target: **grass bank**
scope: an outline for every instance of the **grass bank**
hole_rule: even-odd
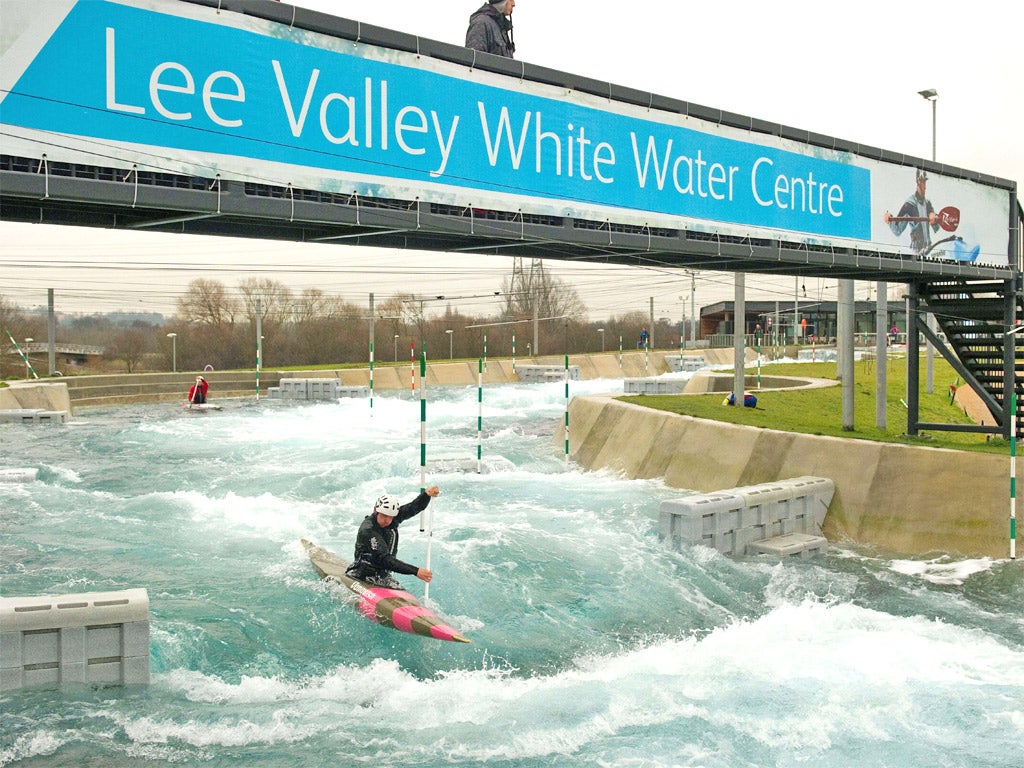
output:
[[[887,362],[886,429],[875,427],[876,360],[856,361],[854,368],[854,430],[842,430],[841,386],[798,390],[770,390],[757,392],[757,408],[723,406],[723,393],[701,395],[640,395],[619,397],[622,401],[679,414],[741,425],[798,433],[1002,454],[1009,451],[1008,440],[984,434],[934,431],[911,437],[906,434],[907,412],[901,400],[905,400],[906,384],[906,359],[896,358]],[[933,371],[933,394],[925,394],[925,364],[921,364],[920,420],[925,422],[967,424],[973,423],[960,406],[952,401],[949,387],[964,384],[945,359],[936,356]],[[766,375],[807,377],[837,380],[836,362],[818,363],[786,363],[762,365],[761,372]],[[746,374],[756,374],[756,368],[747,368]]]

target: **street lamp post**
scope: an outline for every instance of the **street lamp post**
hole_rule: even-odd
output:
[[[176,339],[177,333],[172,332],[165,335],[172,340],[172,372],[176,372]]]
[[[453,329],[449,329],[445,331],[449,338],[449,349],[450,353],[449,358],[451,361],[453,358]]]
[[[932,160],[936,161],[936,116],[937,98],[938,94],[936,89],[927,89],[918,92],[924,99],[931,102],[932,108]]]
[[[25,339],[25,346],[26,344],[25,352],[26,378],[31,378],[31,369],[29,361],[28,352],[29,354],[28,344],[32,343],[34,339],[30,337]]]
[[[605,351],[605,328],[599,328],[597,329],[601,336],[601,352],[604,353]]]
[[[932,108],[932,161],[936,161],[936,124],[937,90],[933,88],[924,90],[918,92],[924,99],[931,102]],[[929,338],[926,342],[926,392],[931,395],[934,390],[934,346]],[[927,325],[930,330],[935,331],[935,314],[929,313],[926,319]],[[925,221],[921,226],[927,228],[929,224]]]

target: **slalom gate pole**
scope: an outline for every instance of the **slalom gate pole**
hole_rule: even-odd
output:
[[[262,347],[262,343],[261,339],[257,339],[256,360],[256,372],[255,376],[256,394],[256,400],[258,403],[260,396],[260,375],[261,369]]]
[[[487,365],[487,335],[486,330],[483,334],[483,366],[486,371]]]
[[[415,361],[414,342],[410,340],[410,363],[411,385],[411,391],[414,395],[416,390],[415,375]]]
[[[14,347],[16,352],[20,355],[27,368],[32,374],[33,378],[38,379],[39,377],[30,362],[26,354],[17,343],[9,330],[6,332]]]
[[[649,344],[645,342],[644,347],[644,357],[645,361],[644,366],[645,374],[648,370],[649,354]]]
[[[620,370],[622,369],[623,363],[623,340],[621,334],[619,337],[619,352],[618,359]]]
[[[1015,560],[1016,524],[1016,435],[1018,427],[1017,410],[1016,385],[1014,381],[1014,388],[1011,394],[1011,416],[1010,455],[1010,559]]]
[[[512,359],[511,364],[513,374],[515,371],[515,334],[513,331],[512,336]]]
[[[679,361],[680,371],[682,371],[683,364],[684,346],[684,338],[682,330],[680,334],[679,349]]]
[[[483,365],[482,360],[478,360],[478,403],[477,426],[477,435],[478,439],[477,450],[477,473],[482,474],[482,379]]]
[[[370,414],[372,418],[373,412],[374,377],[374,344],[372,340],[369,345],[369,400]]]
[[[564,375],[565,379],[565,415],[564,419],[565,423],[565,463],[568,464],[569,460],[569,355],[565,354],[565,371]]]
[[[427,543],[425,562],[425,569],[431,570],[431,555],[432,533],[432,527],[434,511],[434,504],[431,504],[428,510]],[[424,602],[429,598],[429,582],[425,582],[424,591]]]
[[[423,492],[426,487],[425,475],[426,465],[426,360],[425,343],[424,341],[420,361],[420,491]],[[420,532],[424,531],[423,515],[420,515]]]

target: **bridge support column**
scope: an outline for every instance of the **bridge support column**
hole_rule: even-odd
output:
[[[918,435],[919,413],[919,383],[920,373],[919,344],[920,288],[918,284],[912,282],[908,287],[907,340],[907,408],[908,414],[907,435],[914,436]]]

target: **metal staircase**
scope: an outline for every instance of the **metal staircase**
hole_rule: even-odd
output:
[[[929,339],[960,375],[977,393],[997,421],[997,427],[988,430],[980,428],[976,431],[990,431],[1009,435],[1009,427],[1006,423],[1010,408],[1006,400],[1010,387],[1016,385],[1017,429],[1019,438],[1024,417],[1024,333],[1006,334],[1024,320],[1024,298],[1015,280],[999,281],[946,279],[919,283],[912,288],[912,296],[916,293],[918,310],[915,314],[919,331]],[[933,314],[944,339],[930,330],[924,320],[927,312]],[[919,427],[951,429],[951,425],[918,424]]]

